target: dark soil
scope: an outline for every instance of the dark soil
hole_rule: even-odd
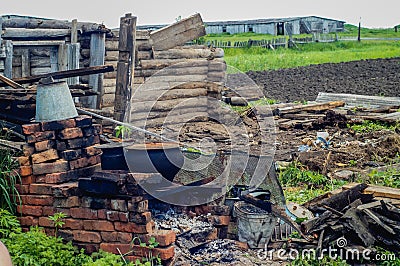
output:
[[[359,94],[375,96],[399,96],[400,92],[400,58],[388,59],[366,60],[334,64],[332,63],[271,71],[261,71],[259,72],[251,71],[247,73],[249,77],[255,81],[263,90],[267,98],[275,99],[283,102],[304,101],[311,101],[315,100],[319,92],[336,93],[344,93]]]

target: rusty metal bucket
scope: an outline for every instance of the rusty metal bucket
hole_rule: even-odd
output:
[[[35,120],[39,122],[50,121],[56,121],[63,120],[79,116],[78,115],[68,85],[64,80],[59,82],[52,82],[41,84],[40,82],[37,87],[36,102],[36,113]]]

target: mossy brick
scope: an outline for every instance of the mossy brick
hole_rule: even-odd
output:
[[[41,127],[43,131],[54,130],[61,130],[67,128],[71,128],[76,127],[75,119],[68,119],[64,120],[47,122],[41,122]]]
[[[59,158],[57,150],[53,149],[52,149],[37,153],[36,153],[31,156],[32,158],[32,162],[34,165],[37,164],[53,161],[59,159]]]
[[[54,140],[55,138],[55,132],[53,131],[44,131],[42,132],[36,132],[30,135],[26,136],[26,139],[27,143],[33,143],[42,141],[47,140]]]
[[[82,154],[82,150],[80,149],[77,149],[73,150],[69,150],[61,151],[60,153],[60,157],[65,160],[70,161],[75,160],[81,158]]]
[[[69,170],[69,166],[67,161],[61,160],[59,160],[54,162],[48,163],[35,164],[32,166],[34,175],[48,174],[53,173],[65,172]]]
[[[39,123],[35,123],[31,124],[26,124],[22,125],[22,130],[23,134],[28,135],[35,134],[33,133],[40,132],[41,130],[41,128]]]
[[[82,130],[80,128],[76,127],[77,128],[67,128],[60,131],[58,135],[58,138],[62,140],[65,140],[78,138],[82,138],[83,136]]]
[[[37,152],[45,151],[50,149],[55,148],[55,141],[53,140],[45,140],[43,141],[42,141],[34,143],[36,153]]]
[[[87,243],[101,243],[101,237],[99,232],[87,231],[77,230],[73,230],[73,240],[75,241]]]
[[[75,118],[76,126],[77,127],[87,127],[92,125],[92,117],[87,115],[81,115]]]

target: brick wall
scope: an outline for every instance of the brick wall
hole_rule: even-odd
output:
[[[165,261],[174,256],[175,233],[171,231],[155,230],[145,193],[138,186],[133,175],[123,171],[101,171],[101,150],[94,147],[100,143],[101,126],[92,123],[92,118],[88,116],[80,116],[76,118],[60,121],[35,123],[23,125],[23,132],[26,137],[26,143],[23,148],[24,155],[19,157],[20,171],[22,182],[19,188],[23,204],[17,209],[21,215],[20,220],[22,226],[26,231],[31,226],[37,225],[44,228],[46,233],[50,235],[55,235],[55,227],[48,217],[58,212],[66,214],[65,223],[59,231],[58,235],[91,253],[100,249],[117,254],[119,250],[123,253],[133,250],[128,259],[134,259],[147,256],[149,252]],[[84,190],[80,184],[79,180],[84,180],[96,183],[99,177],[104,178],[118,186],[118,193],[114,195],[97,194]],[[154,236],[160,244],[157,248],[150,250],[146,247],[140,247],[137,242],[131,247],[131,241],[137,236],[144,241]]]

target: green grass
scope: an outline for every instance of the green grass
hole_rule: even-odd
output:
[[[244,114],[252,108],[252,107],[257,106],[261,106],[274,104],[278,103],[278,101],[273,99],[264,98],[257,100],[248,102],[248,105],[244,106],[230,106],[230,108],[240,115]]]
[[[291,68],[315,64],[347,62],[365,59],[391,58],[400,57],[400,41],[363,41],[359,43],[351,41],[328,43],[316,43],[300,45],[298,49],[287,49],[281,48],[274,50],[266,49],[258,47],[244,48],[225,48],[225,59],[228,65],[235,67],[241,71],[246,72],[251,70],[256,71],[269,70],[287,68]]]
[[[372,132],[374,131],[387,130],[394,131],[398,129],[400,129],[400,125],[399,123],[393,124],[389,124],[382,122],[365,120],[360,124],[347,125],[347,127],[351,129],[355,132],[362,133]]]

